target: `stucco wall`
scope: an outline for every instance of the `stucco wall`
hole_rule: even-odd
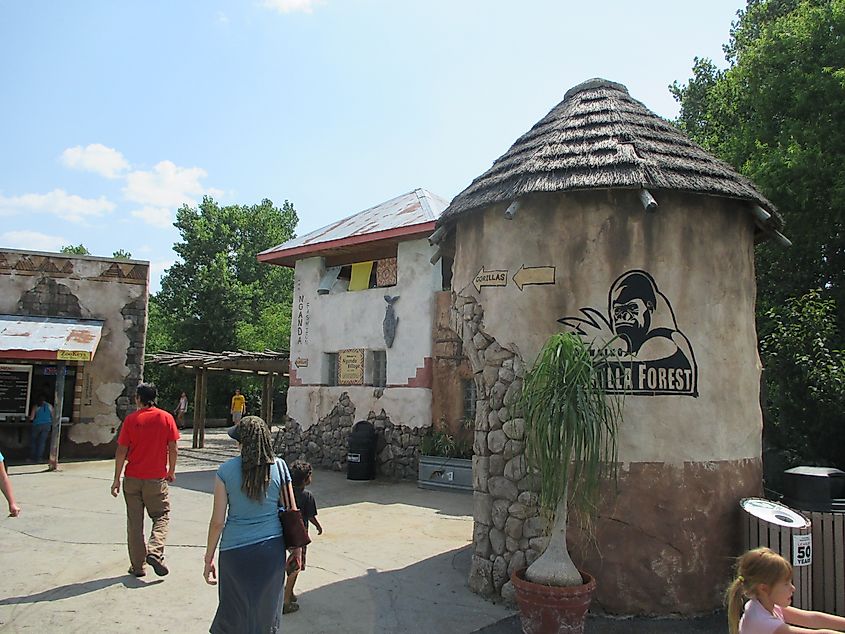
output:
[[[430,334],[434,310],[434,291],[439,289],[439,267],[430,265],[433,250],[425,239],[399,242],[397,257],[397,282],[396,286],[351,292],[345,290],[346,282],[339,280],[329,294],[320,295],[316,292],[324,271],[323,258],[308,258],[296,262],[291,347],[291,386],[288,392],[288,414],[305,429],[330,413],[342,392],[347,391],[358,412],[384,411],[394,423],[414,427],[429,426],[431,422],[431,385],[432,343]],[[327,371],[325,353],[354,348],[387,351],[387,387],[377,392],[381,396],[375,397],[373,386],[325,386]],[[382,326],[387,305],[384,295],[400,296],[393,307],[399,319],[392,347],[386,350]],[[367,367],[365,357],[365,383],[371,382],[371,369]]]
[[[621,191],[548,196],[528,199],[514,220],[508,222],[497,208],[477,214],[458,224],[453,287],[458,294],[475,296],[484,304],[486,331],[505,347],[516,349],[529,364],[548,335],[561,329],[558,318],[583,316],[581,309],[589,306],[607,315],[609,290],[614,280],[627,271],[638,269],[650,273],[674,310],[677,326],[690,342],[698,368],[698,398],[683,396],[628,396],[625,405],[625,423],[620,431],[620,459],[625,462],[660,461],[674,462],[760,458],[762,421],[759,405],[760,364],[757,352],[754,312],[756,290],[754,276],[752,220],[738,205],[721,199],[661,192],[657,213],[645,214],[634,192]],[[554,285],[525,286],[521,292],[510,278],[520,267],[555,266],[556,278]],[[508,270],[509,280],[506,287],[473,288],[473,280],[483,265],[486,270]]]
[[[593,543],[571,527],[573,558],[599,580],[595,608],[623,614],[701,613],[717,608],[738,544],[738,503],[741,497],[760,494],[761,413],[759,407],[760,368],[754,323],[753,223],[741,203],[680,193],[654,192],[660,204],[655,214],[645,214],[634,192],[607,191],[528,197],[512,222],[503,218],[504,208],[494,207],[461,219],[455,231],[454,321],[475,374],[479,392],[474,465],[475,510],[474,545],[470,586],[479,593],[510,595],[507,573],[534,560],[541,550],[542,519],[536,508],[537,485],[524,463],[521,413],[513,403],[526,365],[531,365],[543,341],[551,334],[571,326],[592,334],[599,325],[610,335],[632,311],[653,320],[636,358],[630,362],[631,372],[674,368],[666,383],[655,385],[649,395],[642,384],[625,396],[624,422],[619,431],[620,476],[617,495],[608,495],[600,509]],[[651,307],[628,296],[634,277],[657,286]],[[524,267],[547,267],[533,281],[520,289],[512,276]]]
[[[117,428],[131,406],[131,395],[142,374],[147,311],[149,262],[140,261],[117,261],[112,259],[58,254],[3,250],[0,254],[0,313],[54,316],[60,315],[104,320],[101,340],[92,361],[82,364],[81,376],[78,380],[75,410],[79,416],[67,433],[68,442],[61,446],[62,455],[109,455]],[[68,298],[56,303],[55,298],[60,295]]]

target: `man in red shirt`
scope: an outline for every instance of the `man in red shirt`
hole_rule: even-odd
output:
[[[120,490],[120,478],[126,462],[123,490],[127,511],[127,536],[130,564],[129,574],[139,577],[145,576],[144,562],[149,563],[159,577],[167,575],[169,571],[164,561],[164,546],[169,526],[169,513],[168,482],[174,481],[177,456],[177,441],[180,435],[174,419],[171,414],[156,407],[157,388],[151,383],[140,383],[136,389],[135,402],[138,409],[126,417],[120,430],[115,460],[115,473],[110,493],[116,498]],[[145,543],[144,530],[144,509],[153,521],[149,542]]]

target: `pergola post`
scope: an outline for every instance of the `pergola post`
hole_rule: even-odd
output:
[[[268,425],[272,425],[272,423],[274,412],[274,403],[273,401],[275,373],[270,373],[268,376],[268,386],[267,409],[267,420]]]
[[[207,372],[205,368],[197,368],[196,373],[194,415],[192,448],[200,448],[204,447],[204,438],[207,402],[206,394],[207,380]]]
[[[58,464],[62,413],[63,409],[66,366],[66,361],[57,361],[56,368],[57,372],[54,399],[54,408],[51,435],[49,463],[49,471],[58,471]]]
[[[269,427],[271,424],[268,415],[267,399],[268,391],[268,380],[270,375],[268,374],[262,377],[261,406],[260,416],[267,424]]]

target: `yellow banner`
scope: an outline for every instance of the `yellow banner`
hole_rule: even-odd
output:
[[[58,350],[56,358],[58,360],[83,361],[91,361],[91,351],[75,350]]]
[[[351,279],[348,288],[349,291],[357,291],[369,288],[369,283],[374,261],[368,261],[352,264]]]

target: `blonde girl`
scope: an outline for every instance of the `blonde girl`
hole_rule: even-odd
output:
[[[768,548],[757,548],[747,552],[738,559],[736,577],[726,592],[727,610],[730,634],[831,634],[845,631],[845,618],[824,613],[804,610],[790,606],[794,588],[792,584],[792,567],[783,557]],[[743,606],[743,598],[748,599]]]

